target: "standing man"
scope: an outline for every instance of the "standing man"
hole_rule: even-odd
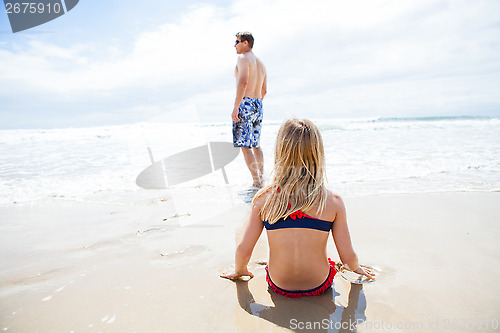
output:
[[[258,187],[263,187],[263,176],[264,166],[263,155],[260,145],[261,125],[263,117],[262,104],[262,100],[266,94],[266,87],[267,81],[265,68],[263,64],[252,52],[254,41],[252,34],[248,32],[241,32],[236,35],[235,47],[237,54],[240,55],[236,64],[235,74],[237,86],[235,102],[232,114],[233,126],[233,143],[235,147],[241,147],[246,163],[251,173],[253,180],[253,186]]]

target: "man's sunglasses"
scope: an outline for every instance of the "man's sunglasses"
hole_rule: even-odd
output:
[[[236,45],[241,42],[244,42],[244,40],[237,40],[235,41],[235,45]]]

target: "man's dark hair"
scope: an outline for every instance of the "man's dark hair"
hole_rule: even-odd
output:
[[[243,41],[247,41],[250,48],[253,48],[254,40],[254,39],[251,33],[249,32],[238,32],[236,35],[236,37],[238,37]]]

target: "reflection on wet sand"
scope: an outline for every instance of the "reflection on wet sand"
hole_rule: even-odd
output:
[[[320,296],[309,296],[293,299],[279,295],[268,289],[272,301],[275,306],[268,306],[257,303],[248,287],[248,281],[236,281],[238,301],[241,308],[250,314],[266,320],[282,327],[298,332],[313,331],[318,332],[351,332],[356,329],[356,325],[365,321],[366,300],[363,291],[362,293],[363,286],[358,284],[349,284],[345,282],[338,282],[347,285],[346,292],[348,291],[348,296],[342,290],[340,294],[336,289],[330,289]],[[347,298],[347,306],[342,306],[337,301],[337,307],[335,303],[336,298]]]

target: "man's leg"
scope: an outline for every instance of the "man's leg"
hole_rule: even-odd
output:
[[[257,109],[257,117],[253,123],[253,127],[252,134],[253,134],[252,143],[253,149],[252,147],[253,154],[257,164],[259,172],[259,180],[260,186],[263,186],[264,181],[263,177],[264,173],[264,159],[262,150],[260,147],[260,141],[262,122],[263,117],[262,108],[262,101],[258,98],[255,105]]]
[[[257,163],[258,163],[259,174],[262,178],[263,177],[264,171],[264,161],[262,149],[259,147],[254,147],[253,149],[253,153]],[[262,179],[261,179],[262,181],[264,180]]]
[[[262,185],[262,178],[259,171],[259,163],[254,155],[252,148],[247,148],[241,147],[244,157],[246,163],[252,175],[253,181],[253,186],[257,187],[261,187]]]

